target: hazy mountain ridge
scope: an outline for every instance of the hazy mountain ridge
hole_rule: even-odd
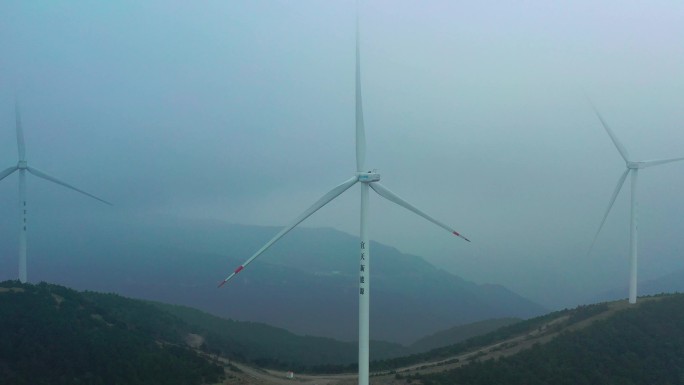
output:
[[[226,287],[216,290],[216,284],[276,233],[280,228],[234,225],[217,221],[169,220],[128,223],[113,222],[97,226],[82,225],[76,242],[65,242],[59,234],[60,226],[33,236],[29,257],[29,279],[60,283],[73,288],[119,293],[128,296],[191,306],[227,318],[262,322],[287,329],[295,333],[323,336],[350,341],[357,339],[358,285],[358,238],[332,229],[295,229],[250,266]],[[512,317],[525,318],[543,313],[543,308],[500,286],[475,284],[436,268],[418,257],[401,253],[393,248],[372,242],[371,336],[375,339],[409,344],[424,336],[453,326],[491,318]]]
[[[663,276],[657,278],[641,281],[638,282],[638,294],[643,296],[650,295],[656,295],[662,293],[679,293],[684,292],[684,269],[680,269]],[[616,299],[626,298],[628,291],[628,287],[626,283],[625,286],[600,293],[600,294],[589,299],[591,302],[617,300]]]
[[[62,286],[44,283],[36,285],[22,284],[17,281],[0,282],[0,311],[2,328],[0,337],[5,343],[0,359],[6,374],[17,373],[17,377],[26,367],[23,360],[41,360],[41,367],[55,363],[56,358],[45,354],[57,344],[64,344],[53,353],[76,357],[73,365],[62,365],[75,379],[91,370],[101,376],[125,363],[131,357],[139,357],[142,361],[150,362],[143,357],[160,355],[159,347],[174,346],[175,354],[199,367],[196,354],[185,348],[191,335],[197,343],[191,344],[211,357],[221,357],[260,367],[315,372],[354,370],[358,352],[357,342],[344,342],[322,337],[300,336],[279,328],[260,323],[244,322],[221,318],[187,307],[126,298],[116,294],[106,294],[88,291],[80,292]],[[380,341],[371,341],[371,356],[375,361],[410,354],[417,347],[407,347]],[[106,355],[110,356],[112,364],[97,361]],[[97,358],[89,360],[83,358],[88,355]],[[53,334],[59,334],[60,338],[49,338]],[[23,340],[22,344],[15,343],[17,338]],[[148,377],[151,381],[163,377]],[[181,363],[180,367],[193,371]]]
[[[417,353],[431,350],[449,345],[453,345],[474,337],[487,334],[503,327],[520,322],[521,320],[517,318],[502,318],[475,322],[471,324],[457,326],[422,338],[411,345],[410,348],[412,352]]]
[[[240,361],[271,368],[319,371],[327,367],[345,367],[354,366],[357,359],[358,349],[356,342],[344,342],[324,337],[304,336],[296,335],[286,330],[261,323],[237,321],[218,317],[189,307],[153,302],[149,302],[155,307],[180,319],[197,328],[209,343],[214,345],[217,352]],[[408,349],[400,345],[381,341],[371,341],[371,355],[376,359],[399,356],[408,353]],[[220,346],[227,340],[231,345]]]

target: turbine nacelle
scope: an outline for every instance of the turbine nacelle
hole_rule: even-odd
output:
[[[648,165],[644,162],[637,162],[629,161],[627,162],[626,163],[626,167],[629,169],[640,169],[645,167]]]
[[[376,170],[366,171],[365,163],[366,145],[362,103],[360,67],[358,14],[357,12],[356,35],[355,113],[356,121],[356,173],[350,178],[327,193],[305,211],[288,226],[284,228],[219,284],[219,288],[240,272],[250,263],[297,225],[357,183],[361,183],[360,232],[360,250],[359,285],[359,316],[358,385],[369,385],[369,316],[370,300],[369,283],[370,279],[368,266],[370,255],[368,246],[370,241],[367,232],[368,195],[371,189],[382,197],[398,205],[407,209],[450,232],[468,241],[468,240],[453,229],[429,216],[392,192],[379,183],[381,176]]]
[[[21,120],[17,104],[15,101],[15,115],[18,156],[18,161],[16,166],[8,168],[0,172],[0,181],[18,170],[20,171],[19,186],[20,207],[23,213],[23,219],[21,223],[21,228],[19,242],[19,280],[23,283],[27,282],[27,277],[26,262],[27,258],[26,223],[26,186],[25,182],[26,172],[30,173],[37,177],[54,183],[70,189],[100,201],[106,204],[111,205],[110,203],[64,182],[34,168],[29,167],[26,159],[24,138],[21,124]]]
[[[357,172],[356,174],[358,178],[358,181],[362,183],[368,183],[380,181],[381,178],[379,173],[378,173],[374,171],[370,171],[366,172]]]

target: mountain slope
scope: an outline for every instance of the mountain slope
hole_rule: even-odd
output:
[[[353,365],[339,364],[348,344],[315,337],[301,337],[269,326],[220,319],[188,308],[130,299],[116,295],[74,291],[60,286],[47,284],[32,285],[9,281],[0,283],[0,378],[6,383],[57,384],[88,383],[98,384],[193,383],[215,382],[224,370],[213,361],[217,352],[227,358],[284,370],[328,370],[353,372]],[[478,385],[483,384],[679,384],[684,376],[684,294],[640,298],[637,306],[621,301],[586,306],[556,312],[502,327],[491,333],[424,353],[372,362],[373,382],[377,384],[410,383],[416,379],[427,385],[454,384]],[[354,378],[353,374],[306,376],[309,382],[346,383]],[[258,383],[283,383],[282,372],[258,370],[263,374]],[[187,348],[189,336],[206,355],[200,355]],[[256,382],[245,376],[233,380],[247,385]]]
[[[460,325],[422,338],[411,345],[410,350],[415,353],[423,352],[449,345],[453,345],[474,337],[487,334],[501,328],[522,321],[517,318],[503,318],[497,319],[480,321],[465,325]]]
[[[240,320],[261,322],[287,329],[295,333],[322,336],[351,341],[357,339],[358,285],[357,238],[332,229],[295,229],[227,286],[217,291],[216,284],[277,232],[280,228],[232,225],[214,221],[155,221],[132,223],[113,222],[104,227],[84,224],[77,232],[77,243],[59,232],[68,226],[58,226],[42,233],[35,229],[30,264],[30,278],[63,284],[75,288],[119,293],[123,295],[195,307],[219,316]],[[402,253],[393,248],[373,243],[371,335],[374,339],[409,344],[426,335],[458,325],[485,319],[508,317],[525,318],[543,313],[545,309],[500,286],[475,284],[436,268],[418,257]]]
[[[167,316],[135,323],[127,322],[114,315],[107,309],[89,300],[81,294],[59,286],[44,284],[36,285],[23,285],[16,282],[2,282],[0,286],[0,377],[4,384],[73,384],[77,383],[100,384],[148,384],[153,383],[176,384],[198,384],[218,381],[223,375],[223,368],[211,363],[180,344],[173,331],[178,326]],[[166,327],[159,329],[152,326],[163,322]]]
[[[481,336],[462,344],[425,354],[422,358],[429,361],[442,357],[452,357],[438,365],[423,364],[425,370],[409,378],[419,378],[423,384],[460,384],[471,385],[504,383],[514,384],[680,384],[684,376],[684,295],[677,294],[640,299],[637,305],[627,305],[625,301],[581,307],[575,310],[559,312],[503,328],[488,336]],[[517,329],[518,333],[510,333]]]
[[[208,349],[226,357],[263,367],[320,372],[334,367],[336,371],[353,368],[358,356],[358,345],[354,342],[343,342],[323,337],[299,336],[282,329],[263,324],[251,322],[243,322],[220,318],[191,308],[154,302],[151,304],[163,311],[172,315],[195,327],[197,333],[203,336]],[[371,341],[371,356],[375,359],[380,359],[408,354],[409,350],[400,345],[379,341]]]
[[[186,307],[132,299],[113,294],[90,292],[79,292],[61,286],[43,283],[36,285],[22,284],[17,281],[0,282],[0,339],[4,344],[0,353],[0,366],[15,368],[26,363],[12,360],[34,357],[44,362],[53,362],[61,357],[78,357],[69,362],[78,367],[100,370],[103,362],[89,360],[78,361],[86,356],[99,357],[104,353],[111,354],[112,362],[118,364],[135,356],[139,350],[148,355],[166,354],[148,347],[180,348],[191,345],[209,354],[252,365],[278,369],[318,371],[333,366],[339,369],[352,367],[357,359],[357,343],[343,342],[321,337],[299,336],[282,329],[263,324],[224,319]],[[380,359],[407,354],[408,348],[384,342],[371,341],[372,358]],[[60,344],[60,349],[54,349],[55,344]],[[70,367],[60,363],[60,367]],[[39,351],[38,355],[29,352]]]

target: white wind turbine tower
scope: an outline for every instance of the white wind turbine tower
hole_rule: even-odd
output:
[[[19,171],[19,190],[21,215],[19,245],[19,280],[23,283],[27,281],[27,211],[26,188],[26,171],[38,177],[63,186],[110,205],[112,204],[97,197],[59,180],[51,176],[32,167],[28,166],[25,153],[25,149],[23,133],[18,105],[15,104],[15,118],[18,152],[18,161],[17,165],[8,168],[0,172],[0,181],[16,171]]]
[[[626,149],[617,138],[594,105],[592,104],[594,111],[620,154],[626,163],[626,169],[619,179],[601,223],[591,245],[590,252],[593,247],[612,207],[626,179],[628,174],[631,174],[631,196],[630,203],[631,207],[630,224],[630,270],[629,293],[629,303],[634,304],[637,298],[637,268],[638,240],[638,212],[637,189],[638,173],[640,169],[672,162],[684,160],[684,157],[658,160],[640,161],[631,161]]]
[[[359,28],[357,15],[356,30],[356,83],[355,87],[356,113],[356,162],[357,168],[354,176],[332,189],[294,220],[291,224],[284,228],[219,284],[219,288],[231,279],[288,232],[319,209],[340,195],[359,181],[361,190],[360,225],[359,305],[359,385],[368,385],[369,377],[369,334],[370,256],[367,222],[369,188],[372,189],[382,197],[411,211],[455,235],[469,242],[469,240],[450,227],[426,214],[395,194],[379,183],[380,175],[373,171],[367,171],[364,165],[366,148],[362,106],[359,49]]]

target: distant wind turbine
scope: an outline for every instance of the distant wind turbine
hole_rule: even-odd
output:
[[[593,247],[615,201],[627,177],[631,172],[631,208],[630,231],[630,272],[629,295],[629,303],[634,304],[637,298],[637,286],[638,222],[637,182],[639,169],[684,160],[684,157],[658,160],[640,161],[631,161],[627,151],[610,128],[597,109],[592,102],[592,108],[620,154],[626,163],[626,169],[620,177],[598,230],[595,235],[590,248],[590,252]]]
[[[15,101],[15,118],[18,152],[19,159],[17,165],[7,168],[0,173],[0,181],[16,171],[19,171],[19,187],[21,218],[20,226],[19,249],[19,280],[23,283],[27,281],[27,211],[26,188],[26,171],[38,177],[63,186],[110,205],[112,204],[97,197],[59,180],[51,176],[32,167],[28,166],[25,153],[25,149],[23,133],[18,105]]]
[[[356,163],[357,167],[355,175],[334,188],[326,194],[305,211],[288,226],[284,228],[219,284],[219,288],[240,272],[250,263],[296,226],[322,207],[340,195],[359,181],[361,189],[360,224],[359,305],[359,385],[368,385],[369,377],[369,316],[370,276],[370,259],[369,240],[367,228],[367,220],[369,193],[369,187],[384,198],[409,210],[457,236],[469,242],[469,240],[447,225],[433,218],[398,196],[379,183],[380,175],[374,171],[369,171],[364,167],[366,148],[362,105],[359,42],[359,28],[357,15],[356,30],[356,90],[355,94],[356,108]]]

